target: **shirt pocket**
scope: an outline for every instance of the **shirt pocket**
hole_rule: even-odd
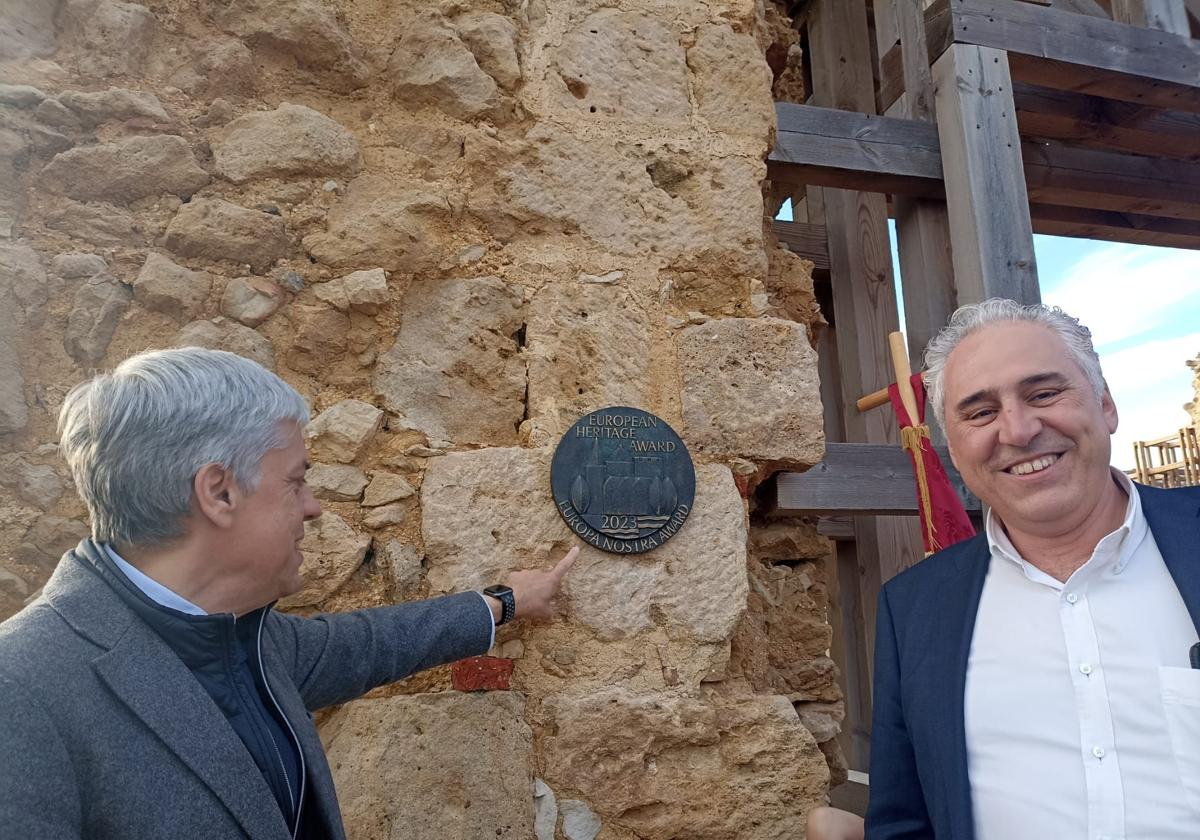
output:
[[[1159,666],[1159,674],[1162,700],[1169,734],[1182,785],[1190,807],[1200,813],[1200,670],[1180,667]]]

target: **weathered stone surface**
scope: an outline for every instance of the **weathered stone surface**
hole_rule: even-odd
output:
[[[34,110],[34,117],[42,124],[69,131],[77,131],[82,130],[82,123],[76,115],[56,99],[47,98],[38,104]]]
[[[553,52],[552,70],[563,80],[558,104],[563,108],[642,122],[685,123],[690,114],[686,57],[680,42],[680,34],[661,17],[643,13],[604,9],[590,15],[569,32]]]
[[[0,456],[0,486],[13,491],[19,500],[40,510],[47,511],[54,506],[63,493],[63,482],[51,466],[32,463],[19,455]]]
[[[776,246],[769,251],[769,269],[764,285],[768,298],[770,314],[812,325],[819,325],[824,323],[815,294],[812,274],[813,264],[781,246]]]
[[[58,154],[43,170],[44,182],[73,198],[86,200],[102,199],[128,202],[139,198],[166,193],[187,196],[208,182],[209,176],[198,164],[187,143],[182,137],[167,135],[163,136],[139,136],[113,142],[74,148]]]
[[[380,529],[403,524],[406,520],[409,510],[409,506],[401,504],[390,504],[370,509],[362,519],[364,526],[373,529]]]
[[[369,76],[368,68],[360,58],[349,35],[330,8],[317,0],[233,0],[218,17],[218,23],[226,32],[240,36],[254,47],[277,51],[293,58],[299,66],[328,74],[329,81],[345,89],[360,87]]]
[[[313,463],[306,474],[307,482],[317,499],[332,501],[358,501],[369,481],[361,469],[349,465]]]
[[[53,273],[66,280],[83,280],[109,271],[109,266],[105,259],[97,254],[82,252],[69,252],[56,255],[52,261],[51,266]]]
[[[351,309],[369,314],[376,314],[380,306],[386,303],[390,298],[385,271],[380,268],[357,271],[343,277],[328,281],[316,287],[315,292],[318,298],[343,311]]]
[[[476,58],[442,16],[427,11],[409,19],[398,44],[389,61],[387,71],[392,82],[394,95],[405,103],[432,105],[459,119],[470,119],[497,111],[500,104],[498,87],[495,80],[480,68]]]
[[[649,319],[629,293],[621,287],[578,283],[553,283],[536,293],[529,306],[527,334],[528,382],[528,414],[538,431],[532,442],[539,445],[553,441],[577,419],[598,406],[615,405],[647,406],[651,400],[652,333]]]
[[[451,207],[446,197],[438,194],[429,186],[415,182],[398,182],[376,175],[363,175],[352,181],[344,199],[329,211],[326,231],[310,234],[303,239],[304,247],[322,263],[341,270],[384,268],[393,271],[416,272],[435,266],[442,256],[437,238],[431,228],[434,222],[450,215]]]
[[[48,299],[48,287],[46,271],[40,256],[34,249],[24,242],[0,243],[0,308],[6,310],[19,320],[36,327],[41,324]]]
[[[270,177],[302,176],[307,177],[332,176],[354,174],[361,164],[358,142],[348,130],[325,115],[306,106],[284,103],[274,110],[244,114],[227,126],[222,139],[213,146],[216,170],[219,175],[235,183]]]
[[[25,380],[23,375],[20,350],[24,345],[24,338],[13,314],[5,308],[0,308],[0,435],[22,431],[28,423],[28,413],[25,394]]]
[[[580,696],[547,697],[546,780],[556,788],[586,791],[592,807],[611,829],[649,840],[780,840],[803,837],[807,810],[823,799],[829,777],[824,757],[786,698],[761,696],[693,698],[657,694],[636,694],[621,688],[606,688]]]
[[[1184,405],[1184,410],[1188,412],[1192,418],[1193,424],[1200,430],[1200,354],[1199,353],[1195,359],[1186,361],[1186,365],[1194,372],[1193,383],[1193,387],[1196,397]]]
[[[559,808],[563,818],[563,833],[567,840],[593,840],[599,833],[602,827],[602,821],[582,800],[566,799],[559,802]]]
[[[85,128],[91,128],[107,121],[119,121],[139,119],[161,124],[171,123],[171,119],[156,96],[150,92],[118,88],[111,88],[105,91],[91,92],[67,91],[57,96],[57,100],[75,114]]]
[[[347,316],[329,307],[317,306],[293,305],[288,312],[292,335],[292,341],[287,358],[288,365],[294,369],[316,375],[344,354],[347,348],[350,320]]]
[[[452,663],[451,667],[452,687],[458,691],[508,691],[513,671],[513,660],[489,656],[474,656]]]
[[[373,507],[407,499],[413,497],[416,491],[404,477],[393,473],[381,471],[374,473],[363,497],[362,504],[367,507]]]
[[[80,203],[72,201],[62,201],[59,206],[48,211],[46,219],[47,226],[94,245],[105,248],[134,245],[142,241],[143,237],[135,217],[127,210],[103,203]]]
[[[228,351],[238,354],[257,362],[267,368],[273,370],[275,366],[274,352],[270,341],[264,336],[252,329],[229,321],[221,316],[215,319],[193,321],[184,327],[173,339],[172,347],[195,346]]]
[[[161,312],[181,321],[189,321],[199,314],[211,290],[212,276],[204,272],[191,270],[177,264],[162,254],[150,253],[133,283],[134,299],[149,310]]]
[[[683,383],[683,408],[686,440],[698,451],[711,455],[740,456],[756,461],[806,466],[818,463],[824,455],[824,440],[816,357],[802,325],[779,319],[727,319],[714,320],[684,329],[677,338]]]
[[[422,557],[414,546],[390,538],[377,556],[391,579],[398,599],[409,596],[417,591],[420,585],[423,572]]]
[[[39,88],[29,85],[0,84],[0,104],[12,105],[19,108],[27,108],[34,107],[46,98],[46,94]],[[4,47],[0,45],[0,55]]]
[[[264,270],[289,250],[290,244],[283,221],[279,216],[235,205],[220,199],[198,198],[183,206],[167,228],[165,242],[169,249],[181,255],[217,261],[224,260],[247,264],[256,270]]]
[[[200,97],[249,95],[254,91],[256,84],[256,71],[251,51],[241,41],[230,39],[213,42],[204,42],[204,48],[190,60],[176,69],[168,79],[168,83],[194,96]]]
[[[87,525],[77,520],[51,515],[44,515],[38,520],[25,536],[25,542],[31,544],[45,557],[56,560],[67,551],[76,547],[80,541],[90,535],[90,530]]]
[[[498,691],[474,694],[447,692],[355,701],[336,713],[321,729],[348,833],[359,840],[390,840],[401,837],[524,840],[533,834],[532,732],[524,720],[525,699],[519,694]]]
[[[227,284],[221,299],[221,313],[249,327],[255,327],[267,320],[280,306],[283,296],[281,289],[269,281],[259,278],[238,277],[230,280]]]
[[[454,19],[454,27],[460,39],[472,53],[479,67],[505,89],[512,90],[522,77],[516,46],[517,28],[514,22],[508,18],[489,12],[470,12]]]
[[[305,431],[311,457],[335,461],[341,463],[348,463],[356,459],[371,442],[376,433],[381,429],[384,421],[384,413],[374,406],[357,399],[342,400],[326,409],[314,418]]]
[[[116,0],[67,0],[60,21],[60,38],[62,46],[70,46],[78,57],[78,70],[83,77],[102,77],[117,74],[136,74],[145,64],[158,28],[155,18],[145,6]]]
[[[687,62],[694,75],[693,85],[700,114],[712,130],[752,136],[766,144],[775,125],[774,101],[772,95],[772,74],[757,43],[751,35],[735,33],[726,23],[698,27],[694,45],[687,51]]]
[[[568,585],[567,602],[571,620],[583,624],[602,639],[623,639],[663,623],[669,636],[718,643],[729,640],[745,608],[747,585],[745,562],[746,529],[742,503],[727,467],[701,464],[698,468],[695,508],[682,530],[662,547],[636,557],[612,555],[584,546]],[[549,495],[549,450],[491,448],[470,452],[454,452],[433,460],[421,487],[421,505],[428,566],[427,577],[433,592],[445,592],[484,587],[510,569],[541,566],[548,562],[550,546],[569,544],[568,532]]]
[[[17,132],[0,126],[0,183],[7,187],[0,192],[0,237],[10,237],[25,204],[22,193],[16,186],[18,179],[28,165],[30,146],[24,136]]]
[[[53,53],[55,46],[55,27],[54,22],[61,0],[8,0],[0,8],[0,60],[23,59]]]
[[[305,584],[301,591],[280,601],[281,606],[286,608],[316,605],[340,589],[362,563],[371,541],[369,536],[355,532],[341,517],[326,511],[320,518],[307,522],[305,526],[305,537],[301,544],[304,560],[301,567],[301,576]]]
[[[128,307],[132,296],[131,289],[110,276],[98,275],[82,284],[76,292],[63,340],[64,348],[80,367],[93,367],[100,363],[116,330],[119,320]]]
[[[517,426],[524,412],[525,370],[515,337],[523,322],[523,291],[492,276],[459,281],[414,283],[403,300],[403,319],[394,344],[379,359],[373,385],[388,409],[401,415],[407,425],[425,433],[429,438],[463,443],[498,444],[515,442]]]
[[[537,840],[555,840],[557,824],[558,809],[555,795],[551,788],[540,778],[535,778],[534,801],[535,814],[534,821],[534,833]]]

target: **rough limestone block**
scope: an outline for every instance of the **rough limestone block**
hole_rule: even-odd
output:
[[[341,517],[326,511],[320,518],[305,523],[305,536],[301,544],[304,559],[300,572],[304,584],[301,591],[280,601],[280,605],[285,608],[316,605],[336,592],[362,564],[371,541],[370,536],[354,531]]]
[[[529,418],[553,441],[581,416],[600,406],[617,405],[652,408],[649,373],[653,357],[652,330],[648,317],[625,289],[619,286],[581,283],[553,283],[536,293],[529,306],[527,334]]]
[[[85,79],[113,75],[138,73],[145,66],[158,26],[153,14],[143,5],[115,0],[67,0],[60,18],[60,45],[69,48],[77,58],[79,74]]]
[[[306,474],[306,480],[317,499],[331,501],[358,501],[369,481],[361,469],[349,465],[313,463]]]
[[[609,555],[585,545],[565,588],[569,619],[585,625],[601,639],[617,639],[635,635],[662,623],[669,636],[716,643],[728,641],[745,609],[747,594],[745,513],[729,470],[721,465],[698,466],[695,507],[683,529],[662,547],[638,556]],[[425,537],[429,584],[434,593],[484,588],[510,569],[543,567],[573,541],[549,494],[549,449],[492,448],[474,451],[449,453],[432,461],[421,488],[422,531]]]
[[[46,271],[40,255],[31,247],[23,242],[0,243],[0,309],[6,310],[16,318],[32,326],[41,325],[49,295]],[[107,268],[101,259],[101,268]]]
[[[284,103],[274,110],[249,113],[231,122],[225,129],[221,140],[213,145],[216,172],[223,177],[238,184],[261,178],[298,176],[311,177],[350,175],[356,172],[361,164],[359,145],[353,134],[334,120],[306,106]]]
[[[734,838],[738,840],[778,840],[803,837],[808,809],[825,798],[830,777],[825,758],[786,697],[757,695],[701,699],[652,693],[637,694],[623,688],[605,688],[579,696],[546,697],[545,780],[557,789],[587,791],[589,803],[617,837],[626,833],[647,840],[675,840],[679,838]]]
[[[562,79],[557,100],[562,108],[640,122],[685,124],[691,114],[686,57],[680,41],[680,33],[664,21],[668,16],[605,9],[591,14],[567,33],[552,55],[552,71]]]
[[[191,270],[177,264],[162,254],[150,253],[133,283],[133,298],[147,309],[164,313],[180,321],[189,321],[199,314],[212,287],[212,276],[204,272]]]
[[[376,530],[401,525],[406,521],[409,510],[408,506],[399,504],[391,504],[373,508],[364,516],[362,522],[365,527]]]
[[[414,594],[419,588],[423,573],[422,557],[414,546],[390,538],[384,545],[381,552],[378,548],[376,555],[386,573],[390,576],[397,598],[405,598]]]
[[[401,476],[393,473],[380,471],[374,473],[363,497],[362,504],[366,507],[375,507],[410,498],[414,496],[416,492],[410,483]]]
[[[47,226],[73,237],[102,248],[124,247],[133,246],[143,241],[144,237],[134,216],[127,210],[104,203],[82,203],[71,201],[60,201],[58,206],[49,210],[46,219]]]
[[[359,457],[383,425],[384,413],[374,406],[356,399],[348,399],[337,403],[323,411],[310,423],[305,432],[311,456],[347,464]]]
[[[85,128],[92,128],[108,121],[121,121],[135,119],[147,120],[159,124],[170,123],[171,119],[156,96],[150,92],[118,88],[111,88],[104,91],[92,92],[66,91],[55,98],[75,114]]]
[[[24,336],[12,312],[8,311],[6,307],[0,307],[0,434],[6,434],[23,430],[28,422],[28,412],[25,394],[25,380],[22,372],[20,351],[24,345]]]
[[[373,386],[389,410],[402,416],[404,424],[425,433],[430,439],[479,444],[503,444],[516,442],[518,425],[524,413],[526,374],[515,337],[524,323],[523,291],[492,276],[458,281],[418,282],[411,286],[402,303],[403,318],[393,346],[379,357]]]
[[[109,272],[108,264],[102,256],[83,252],[69,252],[54,256],[51,265],[53,272],[65,280],[85,280],[99,274]]]
[[[17,499],[42,511],[50,510],[62,495],[64,488],[62,480],[51,466],[32,463],[18,455],[0,456],[0,486],[14,491]]]
[[[223,314],[249,327],[255,327],[267,320],[279,307],[282,302],[282,290],[276,285],[264,279],[239,277],[231,279],[227,284],[221,298],[221,310]]]
[[[215,97],[248,96],[254,92],[257,80],[257,71],[251,52],[244,43],[235,39],[207,40],[202,43],[201,48],[192,58],[173,72],[167,83],[198,98],[211,99]]]
[[[346,276],[325,282],[316,287],[315,294],[320,299],[343,311],[351,309],[369,314],[376,314],[380,306],[386,303],[390,298],[385,271],[380,268],[368,270],[356,271]]]
[[[195,346],[228,351],[248,358],[270,370],[274,370],[275,362],[273,347],[266,337],[250,328],[221,317],[210,320],[194,321],[185,326],[173,339],[171,345],[175,347]]]
[[[4,190],[0,191],[0,237],[6,238],[10,237],[24,206],[22,190],[15,188],[19,177],[28,166],[30,145],[20,133],[6,128],[0,128],[0,183],[6,185]]]
[[[353,701],[334,714],[321,730],[337,789],[348,836],[361,840],[397,840],[401,838],[460,838],[464,840],[525,840],[533,835],[533,759],[531,730],[524,720],[525,700],[521,694],[506,692],[465,693],[449,692]]]
[[[165,242],[167,248],[183,256],[217,261],[224,260],[247,264],[259,271],[266,269],[289,250],[290,244],[283,221],[279,216],[235,205],[220,199],[198,198],[182,206],[167,228]]]
[[[700,114],[715,132],[749,135],[764,144],[768,142],[775,123],[774,101],[772,91],[772,74],[760,46],[752,35],[736,33],[726,23],[698,27],[694,45],[687,51],[687,62],[694,75],[694,89]]]
[[[456,18],[453,23],[459,37],[471,52],[480,68],[489,75],[503,88],[511,91],[520,80],[521,74],[516,44],[517,38],[517,28],[511,19],[489,12],[470,12]]]
[[[280,52],[293,58],[299,66],[328,74],[329,80],[342,90],[361,87],[369,76],[369,70],[359,56],[350,36],[329,7],[319,0],[233,0],[218,17],[216,22],[225,32],[239,36],[257,49]]]
[[[54,20],[61,0],[7,0],[0,8],[0,60],[24,59],[53,53],[55,46],[55,29]]]
[[[104,357],[121,317],[128,307],[132,297],[131,289],[109,275],[97,275],[81,285],[75,294],[63,341],[64,348],[77,364],[86,368],[98,365]]]
[[[319,261],[335,269],[344,270],[383,268],[392,271],[416,272],[435,267],[444,255],[435,226],[435,222],[449,217],[451,210],[449,201],[428,184],[394,180],[376,175],[362,175],[352,181],[344,198],[328,212],[326,231],[309,234],[303,238],[304,247]]]
[[[513,660],[504,658],[487,656],[476,656],[457,661],[451,665],[452,687],[458,691],[505,691],[509,689],[514,665]]]
[[[91,535],[89,527],[81,521],[53,515],[43,515],[26,534],[24,541],[32,545],[46,558],[57,560],[67,551],[75,548],[81,540]]]
[[[775,318],[747,319],[730,318],[713,320],[683,329],[677,339],[683,384],[684,437],[690,447],[705,454],[808,467],[820,461],[824,452],[823,424],[816,356],[802,324]]]
[[[602,820],[581,800],[565,799],[558,804],[563,817],[563,833],[567,840],[593,840],[599,833],[602,827]]]
[[[58,154],[43,170],[43,182],[73,198],[85,200],[100,199],[128,202],[136,199],[168,193],[186,197],[209,182],[209,176],[198,164],[187,142],[181,137],[174,135],[159,136],[139,136],[107,143],[77,147]]]
[[[470,119],[498,111],[500,103],[497,82],[483,70],[472,53],[463,43],[455,31],[440,14],[428,12],[414,16],[407,21],[400,40],[388,63],[387,72],[392,82],[394,97],[407,104],[434,106],[457,118]]]

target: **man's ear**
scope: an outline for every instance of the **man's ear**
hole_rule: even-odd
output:
[[[193,479],[193,494],[197,513],[218,528],[226,529],[232,526],[234,513],[240,502],[240,489],[231,471],[219,463],[209,463],[202,466]]]
[[[1104,388],[1101,398],[1101,407],[1106,420],[1108,430],[1110,435],[1114,434],[1118,427],[1119,421],[1118,412],[1110,391],[1106,382]]]

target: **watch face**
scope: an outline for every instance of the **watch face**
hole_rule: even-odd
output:
[[[483,590],[486,595],[496,596],[496,597],[508,594],[512,592],[511,587],[500,585],[495,586],[490,586]]]

